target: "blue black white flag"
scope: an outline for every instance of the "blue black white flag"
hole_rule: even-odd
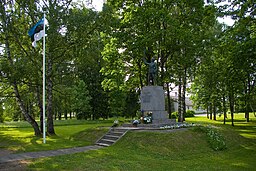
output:
[[[46,36],[45,33],[44,29],[44,25],[45,25],[47,21],[45,18],[45,21],[43,17],[42,19],[35,24],[28,32],[28,33],[30,37],[32,42],[32,46],[35,47],[36,47],[36,42],[40,40],[42,37]]]

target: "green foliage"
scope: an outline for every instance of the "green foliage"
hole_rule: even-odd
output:
[[[185,116],[186,118],[189,117],[194,117],[195,111],[191,110],[186,110]],[[172,112],[171,117],[171,118],[176,119],[178,118],[178,112],[176,111],[174,112]]]
[[[222,135],[218,132],[217,131],[217,130],[210,127],[208,127],[207,130],[207,134],[208,142],[210,143],[211,147],[212,148],[216,151],[218,151],[223,150],[227,148],[225,141]]]
[[[178,112],[176,111],[174,112],[172,112],[171,117],[171,119],[177,119],[178,117]]]
[[[191,110],[186,110],[185,118],[186,117],[194,117],[195,113],[195,111]]]
[[[125,102],[126,96],[127,95],[124,91],[118,90],[114,90],[110,92],[109,91],[109,96],[110,96],[109,100],[110,116],[111,117],[119,117],[123,115],[124,113]]]
[[[1,124],[4,120],[4,117],[3,108],[2,104],[0,102],[0,122]]]
[[[87,87],[83,81],[81,79],[73,89],[73,95],[74,97],[72,107],[74,111],[76,111],[77,120],[78,119],[85,119],[90,118],[91,110],[91,106],[89,104],[90,99],[91,101],[91,97],[89,95],[89,91],[88,93]]]
[[[218,14],[224,15],[228,15],[236,21],[232,28],[217,23],[210,29],[206,32],[209,39],[204,42],[204,53],[209,54],[202,57],[196,73],[193,85],[191,89],[193,94],[192,98],[196,107],[201,107],[205,109],[211,109],[210,113],[216,113],[216,107],[226,113],[228,106],[232,114],[234,111],[234,107],[240,111],[247,113],[255,106],[255,85],[252,80],[255,80],[255,65],[256,63],[254,51],[255,51],[256,40],[254,35],[255,31],[255,11],[253,7],[255,3],[254,1],[247,1],[241,4],[239,0],[235,0],[231,3],[223,4],[218,7]],[[224,28],[226,32],[222,32]]]
[[[134,91],[129,91],[131,92],[128,92],[126,97],[124,109],[123,114],[123,116],[132,118],[136,117],[136,114],[140,107],[138,101],[138,93]]]
[[[207,137],[207,140],[210,146],[213,150],[218,151],[225,150],[227,147],[226,143],[224,138],[217,129],[218,128],[214,127],[207,125],[209,126],[199,126],[195,128],[194,129],[194,130],[199,131],[201,131],[205,133]]]
[[[76,75],[78,80],[83,80],[87,86],[88,91],[91,98],[90,102],[92,119],[97,119],[101,117],[106,118],[109,116],[109,109],[108,105],[109,99],[108,92],[104,91],[104,90],[101,84],[104,79],[104,75],[100,71],[105,64],[102,58],[101,52],[103,51],[103,44],[101,38],[101,30],[105,31],[107,23],[104,23],[107,21],[101,21],[103,16],[98,12],[85,8],[73,8],[70,12],[67,21],[67,27],[68,31],[67,34],[68,40],[73,41],[69,43],[74,43],[73,48],[69,52],[71,57],[73,55],[74,63],[74,68],[76,68],[74,75]],[[77,81],[76,79],[73,81]]]
[[[10,120],[14,121],[23,120],[22,114],[17,104],[15,99],[11,98],[5,100],[6,103],[4,105],[3,116],[4,117],[6,121]]]
[[[4,122],[4,118],[2,114],[0,114],[0,123]]]

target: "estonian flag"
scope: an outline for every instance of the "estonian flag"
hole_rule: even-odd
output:
[[[46,20],[44,23],[44,18],[43,18],[35,24],[28,32],[28,33],[30,37],[32,42],[32,46],[35,47],[36,47],[36,41],[39,41],[42,37],[46,36],[45,33],[44,28],[45,22],[47,22]]]

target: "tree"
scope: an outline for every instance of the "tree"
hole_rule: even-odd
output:
[[[1,27],[1,44],[4,49],[1,59],[1,74],[2,80],[13,88],[13,92],[20,109],[25,119],[30,123],[34,130],[35,135],[37,136],[41,135],[38,125],[34,118],[29,114],[25,107],[24,100],[21,95],[20,89],[24,84],[21,83],[25,80],[23,79],[21,74],[25,71],[24,61],[22,57],[27,57],[29,56],[26,50],[24,45],[21,43],[27,43],[27,39],[22,39],[22,35],[18,31],[17,29],[21,29],[21,33],[25,31],[24,27],[22,27],[23,22],[26,17],[23,12],[24,12],[22,7],[11,1],[3,1],[0,5],[0,11],[1,15],[0,19],[2,24]],[[20,27],[16,26],[20,25]]]
[[[231,114],[232,124],[234,127],[234,112],[239,108],[245,112],[245,116],[249,122],[249,116],[250,106],[252,106],[253,98],[255,90],[255,69],[254,50],[255,40],[252,38],[253,32],[254,14],[254,8],[251,8],[255,3],[250,1],[244,3],[240,3],[240,1],[233,1],[228,5],[220,6],[219,9],[220,15],[231,15],[236,21],[233,27],[222,27],[223,34],[217,34],[218,42],[212,50],[211,58],[209,58],[210,63],[201,63],[199,68],[204,68],[206,73],[201,72],[197,75],[203,83],[202,87],[199,82],[195,84],[194,91],[198,94],[193,98],[200,101],[200,94],[207,97],[205,102],[201,97],[201,101],[204,105],[213,98],[217,104],[218,108],[223,110],[224,116],[224,125],[225,123],[226,113],[227,109],[226,104],[228,100],[229,104],[229,109]],[[211,84],[205,84],[208,78]],[[222,105],[219,104],[222,100]],[[201,79],[206,77],[207,79]]]
[[[91,109],[91,105],[90,107],[89,102],[91,99],[90,95],[89,97],[89,92],[86,85],[83,81],[80,80],[77,84],[73,89],[73,94],[74,100],[73,98],[73,103],[72,107],[74,111],[76,111],[77,120],[78,119],[88,119],[86,118],[90,117]]]
[[[253,100],[252,100],[255,95],[255,62],[254,58],[255,54],[254,55],[255,45],[254,29],[255,23],[255,1],[244,1],[242,4],[240,0],[235,0],[230,3],[225,4],[224,6],[220,6],[220,11],[222,15],[228,15],[232,17],[236,22],[233,28],[230,29],[230,41],[234,44],[230,48],[232,52],[232,60],[235,68],[239,73],[239,77],[238,79],[242,81],[238,83],[243,85],[236,88],[235,92],[244,92],[239,94],[241,102],[241,107],[245,113],[245,117],[248,123],[249,121],[249,112],[252,105]],[[242,90],[238,90],[241,88]]]
[[[84,81],[87,86],[91,98],[90,105],[92,109],[90,114],[92,117],[92,119],[104,118],[108,118],[108,101],[109,101],[107,92],[105,92],[101,84],[103,80],[103,74],[99,72],[104,64],[101,53],[103,46],[101,36],[101,32],[104,31],[107,24],[102,18],[101,14],[96,12],[89,9],[84,8],[82,9],[72,9],[72,10],[69,16],[69,20],[67,24],[67,28],[68,30],[67,35],[68,39],[72,45],[72,51],[70,52],[70,56],[74,56],[73,60],[75,68],[75,74],[77,78]]]

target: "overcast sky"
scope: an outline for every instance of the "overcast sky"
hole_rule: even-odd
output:
[[[92,4],[94,8],[98,11],[102,10],[103,2],[103,0],[93,0]]]

